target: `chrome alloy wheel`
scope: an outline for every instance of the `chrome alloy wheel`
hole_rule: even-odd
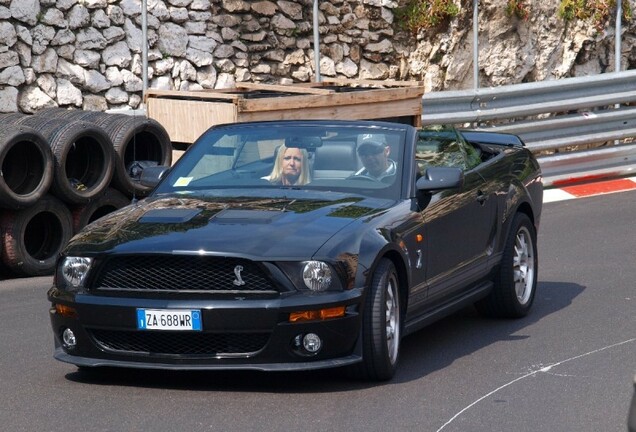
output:
[[[535,273],[535,253],[530,232],[525,226],[521,226],[517,232],[514,249],[513,266],[513,275],[517,299],[521,305],[525,305],[531,298],[534,285]]]
[[[388,279],[386,288],[385,315],[386,341],[387,347],[387,351],[391,364],[395,364],[397,360],[399,347],[400,335],[400,328],[399,324],[400,320],[400,315],[399,300],[397,290],[398,285],[394,274]]]
[[[372,277],[365,300],[362,322],[362,361],[355,370],[362,376],[368,379],[379,380],[388,380],[394,376],[399,358],[401,327],[401,311],[399,279],[395,266],[389,258],[380,258]]]

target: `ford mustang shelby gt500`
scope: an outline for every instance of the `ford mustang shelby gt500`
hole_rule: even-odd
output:
[[[401,337],[472,303],[486,316],[523,317],[531,310],[537,283],[537,237],[543,193],[540,169],[535,159],[517,136],[475,131],[461,131],[443,126],[418,129],[409,125],[377,121],[313,121],[246,122],[212,127],[171,167],[146,167],[140,180],[157,188],[147,197],[96,221],[76,235],[61,254],[48,296],[56,359],[83,367],[109,366],[174,369],[230,369],[295,370],[345,366],[366,379],[391,379],[397,368]]]

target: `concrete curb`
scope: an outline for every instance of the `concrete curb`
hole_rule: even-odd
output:
[[[628,177],[617,179],[592,182],[557,188],[544,189],[544,193],[543,202],[546,203],[606,194],[626,191],[636,189],[636,177]]]

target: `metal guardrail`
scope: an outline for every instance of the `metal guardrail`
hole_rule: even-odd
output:
[[[636,102],[636,70],[575,78],[519,84],[492,88],[483,88],[471,90],[436,92],[425,94],[423,98],[423,121],[428,124],[443,123],[477,123],[485,121],[529,116],[547,113],[567,112],[578,109]]]
[[[477,129],[518,134],[535,154],[554,150],[554,155],[538,156],[544,175],[544,185],[549,186],[562,182],[573,182],[593,175],[597,178],[632,174],[636,168],[636,145],[623,144],[606,146],[591,150],[570,150],[574,146],[608,143],[636,137],[636,108],[626,107],[617,109],[613,107],[636,102],[636,70],[591,76],[462,91],[439,92],[424,94],[422,124],[448,123],[465,125],[470,124]],[[532,120],[526,118],[539,116]]]
[[[551,156],[538,158],[543,172],[545,186],[554,186],[590,179],[597,179],[633,175],[636,167],[636,144],[622,145],[577,152],[558,154]]]
[[[628,108],[624,109],[611,109],[600,111],[584,112],[573,115],[568,115],[553,117],[533,122],[520,122],[508,125],[494,126],[491,130],[514,133],[522,137],[529,147],[536,152],[615,140],[620,140],[636,136],[636,108]]]

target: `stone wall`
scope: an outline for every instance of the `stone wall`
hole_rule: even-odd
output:
[[[139,107],[142,95],[142,59],[141,0],[0,0],[0,112],[33,112],[46,107],[59,106],[98,110]],[[149,88],[191,90],[230,87],[241,81],[280,83],[313,81],[314,70],[312,15],[313,0],[288,1],[284,0],[148,0]],[[472,88],[472,2],[462,1],[461,13],[442,29],[413,35],[402,30],[395,22],[396,0],[336,0],[320,3],[321,72],[322,76],[361,79],[423,80],[429,91]],[[558,0],[534,2],[528,20],[520,20],[505,13],[506,0],[480,1],[480,86],[491,86],[613,71],[614,39],[612,26],[606,33],[599,33],[587,22],[566,23],[557,16]],[[623,37],[623,69],[636,67],[636,39],[634,23],[627,23]]]

